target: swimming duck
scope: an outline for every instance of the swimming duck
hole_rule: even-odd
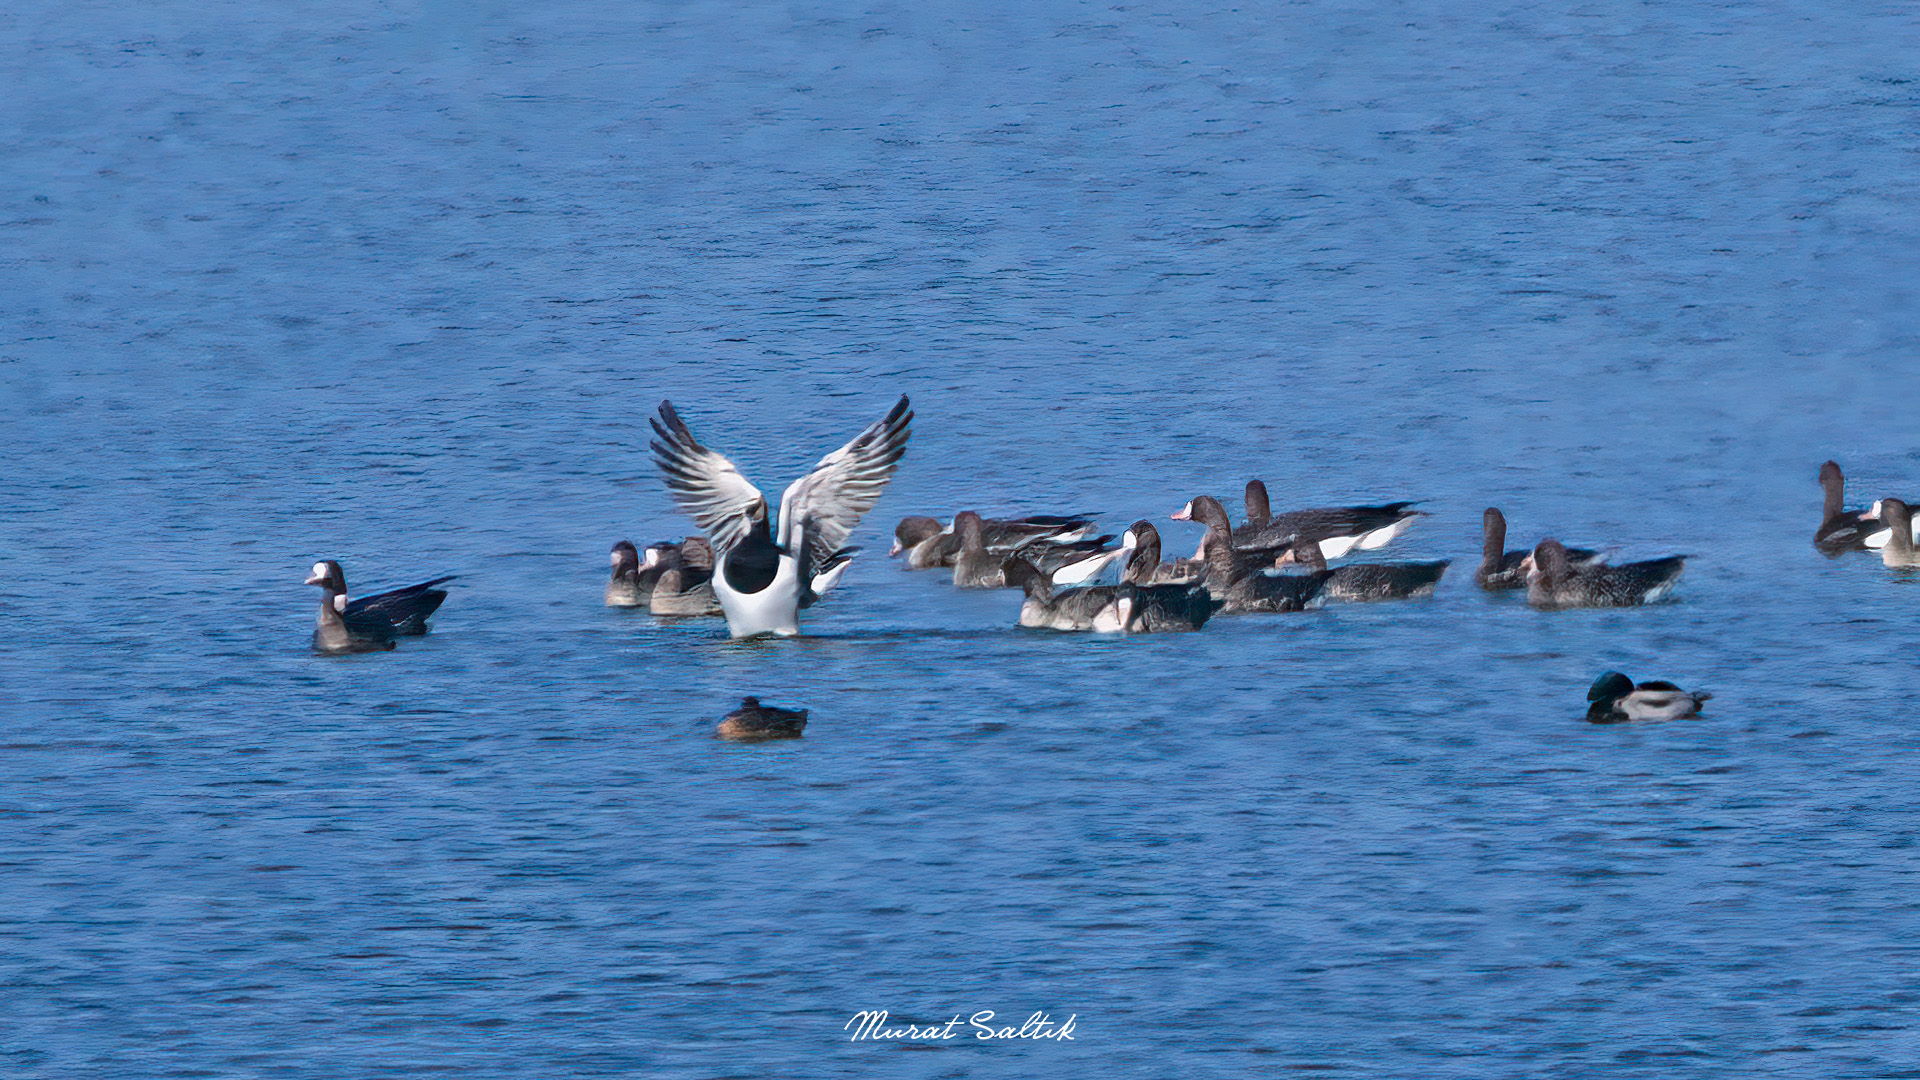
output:
[[[659,439],[650,444],[676,502],[704,529],[714,555],[713,590],[734,638],[765,634],[797,636],[799,611],[815,602],[844,572],[852,553],[846,542],[862,517],[872,508],[903,457],[913,415],[904,394],[889,412],[784,490],[776,535],[766,499],[727,458],[701,445],[668,402],[663,401],[652,427]]]
[[[1016,519],[981,519],[983,544],[990,553],[1009,554],[1034,541],[1072,542],[1085,539],[1092,531],[1092,522],[1086,518],[1051,515],[1037,515]],[[959,550],[960,541],[953,526],[943,526],[933,517],[916,516],[902,519],[895,531],[895,541],[889,553],[890,557],[906,551],[909,570],[952,566]]]
[[[305,583],[323,588],[323,596],[313,637],[313,648],[321,653],[347,653],[391,650],[396,636],[424,635],[428,630],[427,621],[447,597],[447,592],[433,587],[454,579],[452,575],[358,599],[349,599],[343,570],[337,561],[327,560],[315,564]]]
[[[1272,515],[1266,485],[1256,478],[1247,483],[1244,498],[1248,520],[1240,529],[1231,531],[1234,545],[1243,548],[1282,548],[1305,542],[1318,542],[1326,559],[1340,559],[1355,550],[1372,550],[1385,546],[1426,513],[1409,509],[1413,502],[1399,502],[1375,506],[1323,507]],[[1174,520],[1192,520],[1192,502],[1172,516]]]
[[[1110,534],[1095,539],[1066,542],[1047,540],[1028,540],[1018,550],[1017,555],[1049,577],[1055,584],[1074,584],[1089,579],[1122,554],[1119,548],[1110,546],[1114,538]],[[984,520],[975,512],[965,511],[956,516],[954,526],[960,545],[953,564],[953,584],[962,588],[1009,588],[1004,569],[1010,556],[994,552],[985,545]]]
[[[1009,583],[1026,591],[1018,623],[1024,627],[1108,633],[1179,632],[1200,629],[1219,607],[1202,584],[1132,585],[1097,585],[1057,590],[1047,576],[1016,554],[1006,561]]]
[[[756,697],[748,696],[742,698],[741,706],[724,717],[716,730],[718,736],[739,741],[755,741],[801,737],[807,722],[808,711],[762,705]]]
[[[1603,564],[1571,565],[1566,548],[1558,541],[1548,537],[1534,549],[1528,574],[1528,602],[1535,607],[1551,608],[1633,606],[1653,602],[1668,594],[1684,570],[1685,556],[1671,556],[1613,566]]]
[[[1525,588],[1530,550],[1504,551],[1507,522],[1499,509],[1489,507],[1483,513],[1483,555],[1481,563],[1474,575],[1474,580],[1484,589],[1491,591],[1509,590]],[[1589,549],[1566,548],[1569,563],[1577,567],[1601,562],[1601,553]]]
[[[1887,498],[1877,502],[1877,514],[1882,530],[1880,549],[1884,564],[1890,567],[1909,567],[1920,566],[1920,553],[1916,552],[1914,526],[1910,507],[1901,499]]]
[[[1188,504],[1190,518],[1209,527],[1201,548],[1205,569],[1205,585],[1214,598],[1222,602],[1222,611],[1226,614],[1299,611],[1318,606],[1326,600],[1322,592],[1332,572],[1323,570],[1301,575],[1269,573],[1281,553],[1268,549],[1250,551],[1233,547],[1229,520],[1223,506],[1210,496],[1198,496]]]
[[[1352,564],[1327,570],[1327,565],[1318,544],[1304,543],[1285,553],[1276,561],[1276,566],[1300,565],[1310,571],[1328,571],[1320,594],[1328,601],[1364,602],[1425,597],[1433,594],[1441,577],[1449,565],[1449,561]]]
[[[1816,548],[1831,558],[1847,552],[1865,550],[1868,545],[1867,536],[1878,529],[1872,521],[1878,514],[1878,508],[1870,513],[1844,507],[1844,476],[1838,463],[1829,459],[1819,468],[1818,481],[1824,489],[1822,520],[1813,540]]]
[[[1641,720],[1673,720],[1697,716],[1702,704],[1713,696],[1709,693],[1683,691],[1670,682],[1652,681],[1636,684],[1622,673],[1610,670],[1599,676],[1590,688],[1587,698],[1590,703],[1587,718],[1590,722],[1602,724]]]

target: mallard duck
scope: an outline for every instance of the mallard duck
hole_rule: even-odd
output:
[[[718,736],[739,741],[753,741],[802,737],[809,711],[762,705],[755,696],[745,696],[740,707],[726,715],[719,724],[716,732]]]
[[[1592,723],[1614,723],[1636,720],[1672,720],[1696,716],[1702,704],[1713,696],[1709,693],[1683,691],[1670,682],[1652,681],[1636,684],[1622,672],[1608,671],[1597,678],[1590,688],[1587,698],[1590,703],[1587,718]]]

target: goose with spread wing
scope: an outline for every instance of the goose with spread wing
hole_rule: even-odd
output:
[[[843,574],[853,551],[846,542],[862,517],[872,509],[903,456],[913,415],[904,394],[889,412],[785,489],[778,510],[777,530],[765,496],[726,458],[700,444],[669,402],[663,401],[652,427],[658,439],[650,444],[675,501],[706,533],[714,555],[712,584],[734,638],[763,634],[798,635],[798,612],[818,600]]]

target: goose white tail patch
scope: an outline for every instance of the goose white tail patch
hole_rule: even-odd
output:
[[[1323,538],[1319,543],[1322,556],[1329,561],[1341,558],[1353,550],[1356,544],[1362,538],[1353,536]]]
[[[1359,538],[1358,546],[1364,550],[1373,550],[1384,546],[1409,527],[1412,519],[1402,519],[1380,529],[1374,530]]]
[[[1866,536],[1863,541],[1864,545],[1870,549],[1882,549],[1890,542],[1893,530],[1889,527],[1881,529]]]
[[[1083,583],[1095,577],[1110,563],[1122,554],[1122,549],[1114,549],[1061,567],[1052,574],[1051,580],[1054,585],[1074,585]]]

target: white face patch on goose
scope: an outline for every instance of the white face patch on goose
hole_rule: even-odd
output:
[[[1134,531],[1130,529],[1124,533],[1121,546],[1125,549],[1131,550],[1138,547],[1138,543]]]
[[[657,549],[650,547],[645,551],[645,566],[651,567],[657,564],[660,560],[660,555]]]
[[[314,564],[311,573],[312,577],[324,579],[328,576],[328,566],[323,562]]]
[[[336,594],[333,600],[333,605],[336,611],[343,614],[347,608],[348,598],[343,592],[342,594]]]

